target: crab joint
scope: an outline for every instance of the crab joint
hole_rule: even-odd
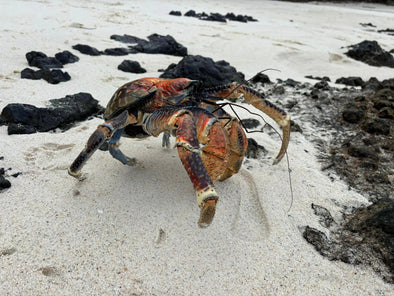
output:
[[[202,228],[208,227],[211,223],[214,217],[216,209],[216,205],[218,200],[218,196],[214,188],[210,186],[208,186],[208,187],[202,190],[197,192],[197,197],[198,203],[201,209],[200,216],[198,223],[198,225]]]
[[[191,152],[201,154],[201,150],[197,147],[194,147],[188,143],[184,142],[177,141],[175,144],[175,147],[182,147],[186,149]]]
[[[200,208],[203,208],[204,204],[208,201],[211,200],[215,200],[216,203],[218,200],[218,195],[215,190],[214,187],[210,186],[196,192],[197,197],[197,201]]]

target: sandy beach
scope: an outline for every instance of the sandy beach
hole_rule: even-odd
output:
[[[301,229],[308,225],[327,233],[310,207],[312,203],[326,207],[339,222],[342,207],[368,204],[367,198],[352,190],[342,181],[323,172],[316,156],[316,147],[301,133],[292,134],[288,151],[294,196],[291,200],[286,160],[273,167],[272,162],[280,147],[280,138],[266,133],[251,136],[268,150],[267,156],[256,159],[246,159],[240,172],[226,181],[217,183],[216,188],[220,197],[214,221],[206,230],[197,226],[199,211],[192,185],[179,159],[176,149],[161,148],[161,137],[142,140],[121,139],[123,152],[137,159],[136,167],[123,166],[106,152],[97,151],[83,169],[86,179],[81,183],[67,174],[67,169],[84,146],[88,138],[102,120],[96,117],[79,123],[64,132],[59,131],[26,135],[7,135],[7,126],[0,126],[0,167],[11,168],[6,174],[23,173],[16,178],[8,177],[13,186],[0,192],[0,295],[296,295],[394,295],[393,285],[386,283],[370,267],[350,265],[322,257],[302,236]],[[127,82],[143,77],[157,77],[172,63],[178,63],[182,57],[139,53],[126,56],[87,56],[71,48],[76,44],[87,44],[102,50],[125,45],[109,38],[114,34],[127,34],[145,38],[154,33],[172,36],[188,49],[188,53],[226,61],[250,78],[262,69],[273,68],[280,70],[267,72],[271,80],[292,78],[301,81],[309,81],[305,75],[329,76],[333,82],[339,77],[358,76],[366,80],[373,76],[381,80],[393,77],[393,68],[373,67],[345,56],[346,46],[366,40],[376,40],[388,51],[394,48],[393,36],[364,27],[359,23],[373,23],[378,29],[385,29],[394,23],[394,7],[374,4],[341,4],[293,3],[274,1],[153,1],[100,0],[90,1],[64,0],[24,1],[0,0],[0,111],[9,103],[25,103],[43,107],[50,100],[81,92],[89,92],[104,107],[117,88]],[[51,56],[62,50],[69,50],[80,58],[79,62],[65,65],[64,70],[70,74],[72,80],[54,85],[42,80],[20,79],[20,72],[28,66],[25,55],[28,51],[41,51]],[[184,13],[191,9],[198,11],[252,15],[258,22],[243,23],[231,21],[224,23],[204,21],[189,17],[168,15],[172,9]],[[137,60],[148,72],[143,74],[135,74],[118,71],[117,66],[125,59]]]

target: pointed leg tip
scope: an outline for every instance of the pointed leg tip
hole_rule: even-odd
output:
[[[274,160],[272,164],[274,165],[278,164],[281,160],[283,158],[278,158],[274,159]]]
[[[211,223],[214,217],[216,208],[216,200],[207,200],[201,210],[200,217],[198,224],[200,228],[204,228],[208,227]]]
[[[73,172],[69,167],[68,172],[68,174],[73,177],[80,181],[84,181],[85,180],[87,176],[86,174],[82,174],[81,171]]]
[[[80,171],[74,172],[70,169],[72,168],[68,168],[68,174],[73,177],[78,179],[80,175]]]

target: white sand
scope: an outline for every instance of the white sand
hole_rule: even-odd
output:
[[[199,212],[192,186],[174,149],[166,150],[160,147],[161,139],[151,138],[143,141],[124,139],[122,148],[125,153],[138,159],[139,163],[136,167],[123,166],[107,153],[98,151],[83,169],[89,177],[81,183],[67,175],[66,170],[101,120],[95,119],[80,123],[64,133],[43,133],[8,136],[6,126],[0,127],[0,167],[13,167],[10,173],[23,172],[21,176],[10,179],[13,187],[0,193],[0,253],[9,252],[14,254],[0,256],[0,295],[394,295],[393,286],[383,282],[369,267],[353,266],[324,259],[302,237],[299,227],[307,225],[323,230],[311,208],[311,202],[327,207],[338,220],[342,205],[366,203],[367,199],[352,191],[341,181],[332,182],[320,169],[313,146],[300,133],[293,134],[289,149],[294,191],[294,204],[289,214],[290,197],[286,163],[270,165],[280,146],[278,139],[265,134],[254,137],[270,151],[267,157],[257,160],[248,160],[239,174],[216,186],[221,197],[213,224],[207,230],[196,227]],[[394,47],[393,37],[372,31],[358,24],[372,22],[380,30],[394,25],[394,8],[367,4],[341,6],[261,1],[135,1],[76,1],[28,1],[0,0],[0,111],[9,103],[28,103],[43,107],[48,100],[83,91],[89,92],[105,106],[114,91],[123,83],[145,76],[159,76],[157,71],[182,58],[172,56],[139,54],[122,57],[91,57],[72,50],[71,46],[78,43],[88,44],[101,50],[125,45],[109,39],[111,34],[129,34],[145,38],[152,33],[169,34],[189,49],[189,54],[198,54],[229,62],[249,77],[264,68],[276,68],[282,72],[268,72],[272,80],[277,77],[304,80],[305,75],[329,76],[333,81],[342,76],[356,75],[366,79],[372,76],[382,79],[393,77],[393,69],[372,67],[345,57],[343,47],[366,40],[377,40],[387,51]],[[42,51],[51,56],[62,50],[71,50],[80,57],[80,62],[64,66],[73,79],[68,82],[52,85],[44,81],[21,80],[19,71],[28,66],[24,54],[30,50]],[[231,22],[224,24],[168,15],[170,10],[181,10],[184,14],[189,8],[201,12],[230,12],[251,15],[260,21],[256,23]],[[148,71],[145,75],[132,75],[117,70],[117,65],[124,59],[138,60]]]

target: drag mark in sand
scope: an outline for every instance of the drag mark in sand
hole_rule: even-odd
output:
[[[239,198],[237,214],[232,226],[231,230],[234,235],[239,238],[246,241],[259,241],[269,236],[269,227],[268,220],[261,204],[257,188],[252,175],[247,170],[243,169],[239,173],[242,179],[240,186],[241,188],[241,194]]]

